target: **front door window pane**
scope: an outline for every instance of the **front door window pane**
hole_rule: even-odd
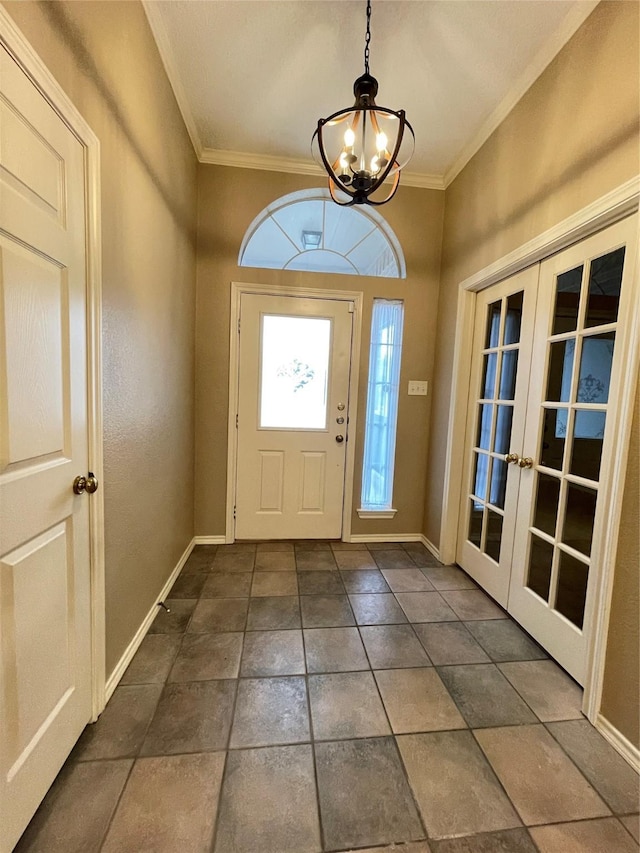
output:
[[[556,286],[556,297],[552,335],[576,330],[577,326],[579,304],[583,270],[582,265],[558,276]]]
[[[625,251],[623,247],[615,251],[594,260],[591,265],[587,309],[585,323],[586,328],[617,322]]]
[[[266,315],[262,319],[260,411],[260,428],[283,429],[325,429],[327,421],[327,403],[331,334],[331,319]]]
[[[577,402],[603,404],[608,402],[614,348],[615,332],[591,336],[583,338],[577,393]]]

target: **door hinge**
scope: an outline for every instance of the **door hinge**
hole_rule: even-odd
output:
[[[239,317],[238,322],[238,334],[240,334],[241,325],[241,321]]]
[[[234,506],[233,511],[233,515],[234,521],[236,518],[236,506]]]
[[[348,312],[352,314],[355,312],[355,306],[353,302],[349,302],[348,305]]]
[[[237,430],[238,426],[238,414],[236,414],[235,422],[236,428]]]

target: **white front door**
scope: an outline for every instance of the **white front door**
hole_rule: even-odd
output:
[[[353,301],[277,296],[242,293],[240,307],[240,326],[237,428],[238,439],[235,536],[242,539],[319,538],[341,538],[343,506],[348,419],[350,363],[353,317]]]
[[[0,724],[0,852],[11,851],[91,716],[91,672],[88,495],[75,496],[71,486],[76,475],[88,473],[85,257],[84,152],[80,143],[6,51],[0,47]]]
[[[461,505],[457,560],[580,684],[585,681],[589,635],[596,605],[596,574],[590,556],[598,547],[608,509],[617,407],[625,379],[625,367],[616,341],[638,291],[634,276],[638,220],[635,215],[478,294],[467,425],[465,486]],[[514,341],[508,314],[512,300],[522,305],[522,315],[511,326],[520,330]]]

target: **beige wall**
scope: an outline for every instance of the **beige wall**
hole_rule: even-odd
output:
[[[446,191],[441,290],[438,320],[438,332],[425,511],[425,536],[439,544],[453,351],[457,291],[458,283],[639,173],[638,121],[639,99],[638,38],[638,3],[603,2],[599,6]],[[606,708],[615,693],[617,706],[638,707],[638,665],[623,675],[623,659],[612,646],[608,660]],[[614,601],[635,582],[628,574],[637,571],[637,511],[635,523],[620,531],[620,553],[636,552],[635,562],[621,558],[616,573]],[[630,637],[637,636],[638,609],[626,612],[626,626],[633,625]],[[626,719],[621,730],[630,738],[637,737],[637,726],[630,726]]]
[[[359,420],[355,438],[356,469],[354,487],[354,508],[359,505],[370,324],[373,297],[405,299],[405,325],[395,473],[394,504],[398,511],[394,520],[361,520],[353,513],[353,533],[419,533],[422,526],[425,491],[424,478],[429,426],[430,397],[407,397],[406,390],[408,379],[432,379],[436,322],[443,204],[443,192],[401,187],[393,202],[381,211],[400,240],[405,255],[408,277],[404,280],[241,268],[236,265],[241,242],[250,222],[270,203],[289,192],[325,185],[321,178],[203,165],[199,169],[198,238],[196,431],[196,532],[200,535],[223,535],[225,531],[229,349],[230,282],[234,281],[363,291],[364,297],[362,348],[359,370]]]
[[[636,401],[621,517],[621,531],[618,548],[606,659],[602,709],[602,714],[637,747],[640,747],[640,685],[638,675],[640,668],[640,631],[638,615],[640,611],[640,414],[640,389],[639,385]]]
[[[107,675],[119,660],[193,535],[193,443],[196,160],[140,3],[129,2],[6,3],[5,7],[101,141],[102,193],[104,411],[106,580]]]

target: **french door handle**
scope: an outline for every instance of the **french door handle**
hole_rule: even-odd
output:
[[[518,462],[519,467],[523,469],[528,469],[532,468],[534,464],[534,460],[530,457],[521,457]]]
[[[507,453],[504,458],[507,463],[519,464],[520,462],[520,458],[518,454],[516,453]]]

